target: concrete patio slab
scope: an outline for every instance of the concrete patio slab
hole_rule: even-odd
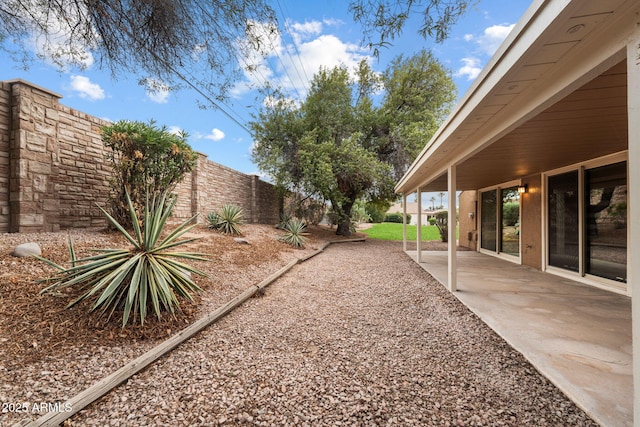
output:
[[[596,421],[604,426],[633,426],[633,390],[631,316],[631,302],[630,298],[515,264],[499,258],[478,253],[461,251],[457,253],[458,279],[458,290],[454,295],[532,363],[535,367]],[[421,266],[443,284],[447,284],[447,252],[423,252]],[[417,251],[407,251],[408,255],[416,260]]]

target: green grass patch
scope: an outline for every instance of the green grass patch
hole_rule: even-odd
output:
[[[396,223],[376,223],[371,228],[360,231],[366,234],[369,238],[383,240],[403,241],[403,225]],[[439,232],[436,226],[428,225],[422,225],[422,241],[441,240]],[[413,225],[407,225],[407,241],[416,240],[417,230],[417,226]]]

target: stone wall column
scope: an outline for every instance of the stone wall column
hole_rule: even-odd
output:
[[[11,123],[9,151],[10,164],[9,177],[9,207],[10,213],[9,232],[22,232],[58,231],[60,227],[59,220],[59,201],[55,193],[55,179],[57,175],[58,155],[56,151],[57,131],[57,107],[59,95],[17,80],[11,84]]]
[[[260,204],[258,198],[259,194],[258,193],[258,179],[259,179],[257,175],[251,175],[251,205],[250,220],[252,223],[256,223],[260,222],[259,208]]]

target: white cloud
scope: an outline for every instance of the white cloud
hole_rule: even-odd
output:
[[[461,61],[464,65],[460,68],[459,68],[455,74],[458,77],[466,77],[470,81],[475,79],[479,75],[482,70],[480,59],[472,57],[461,58]]]
[[[315,39],[298,47],[306,71],[312,75],[316,73],[321,67],[332,68],[336,66],[343,65],[350,69],[354,68],[365,57],[362,53],[360,46],[356,44],[345,43],[334,35],[322,35]]]
[[[339,26],[343,24],[345,22],[339,19],[331,18],[327,19],[326,17],[324,20],[323,18],[323,23],[328,26]]]
[[[238,43],[243,56],[240,60],[245,69],[245,79],[231,91],[232,95],[238,97],[256,88],[264,87],[267,83],[277,86],[292,96],[299,98],[304,97],[309,86],[309,82],[321,67],[330,68],[341,65],[351,70],[365,57],[365,50],[355,43],[347,43],[332,34],[322,34],[323,23],[315,21],[300,23],[289,23],[288,28],[292,31],[290,43],[286,42],[276,28],[255,25],[251,26],[251,33],[248,38]],[[331,21],[324,24],[336,25],[338,21]]]
[[[83,70],[90,68],[94,63],[94,58],[91,52],[84,46],[79,43],[69,39],[67,35],[53,32],[50,34],[45,35],[41,33],[33,32],[29,39],[29,43],[37,56],[41,58],[46,62],[61,69],[66,71],[72,66],[77,66]]]
[[[318,21],[306,21],[303,23],[294,22],[290,24],[290,28],[300,35],[313,35],[320,34],[322,30],[322,23]]]
[[[105,93],[103,89],[97,84],[91,82],[89,78],[85,76],[75,75],[71,75],[70,80],[70,89],[74,91],[77,95],[84,99],[87,99],[91,101],[101,100],[105,98]]]
[[[64,5],[67,19],[62,19],[55,13],[48,13],[48,8],[34,7],[28,7],[28,13],[20,9],[15,10],[17,16],[24,28],[27,35],[26,44],[38,57],[66,72],[71,66],[76,66],[82,69],[90,68],[94,62],[94,58],[90,50],[93,46],[88,46],[83,40],[76,38],[73,34],[90,33],[94,31],[90,23],[82,21],[81,16],[86,16],[86,7],[79,3]]]
[[[177,126],[171,126],[169,127],[168,128],[168,132],[174,135],[180,135],[182,132],[183,134],[183,129]]]
[[[152,101],[160,104],[167,103],[170,92],[170,87],[159,80],[151,79],[146,79],[144,82],[147,97]]]
[[[482,35],[478,36],[471,34],[464,34],[463,39],[467,42],[473,43],[478,47],[475,50],[475,56],[469,56],[465,57],[460,60],[463,65],[455,72],[455,77],[464,77],[469,81],[474,80],[481,73],[483,66],[481,58],[486,55],[491,56],[495,53],[501,44],[515,26],[515,24],[500,24],[490,26],[484,29]]]
[[[213,128],[210,134],[203,136],[204,139],[208,139],[214,141],[219,141],[225,138],[225,133],[219,129],[217,128]]]
[[[491,56],[496,52],[500,45],[515,26],[515,24],[504,24],[500,25],[494,25],[485,29],[483,35],[476,40],[475,40],[483,52]]]

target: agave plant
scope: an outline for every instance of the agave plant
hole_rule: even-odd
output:
[[[149,309],[152,308],[156,316],[161,319],[161,311],[168,311],[175,316],[175,307],[179,308],[178,296],[193,300],[190,293],[201,289],[190,279],[190,272],[207,277],[207,274],[184,263],[180,260],[209,260],[206,254],[171,251],[176,247],[197,240],[196,238],[178,240],[187,232],[195,226],[192,222],[195,216],[184,222],[161,240],[160,236],[176,202],[176,197],[168,201],[166,193],[154,198],[151,203],[147,199],[141,226],[130,198],[127,192],[126,196],[133,227],[133,236],[128,232],[111,216],[104,209],[100,208],[112,225],[133,245],[133,249],[99,249],[97,255],[76,259],[71,239],[69,239],[69,250],[71,258],[71,268],[66,268],[44,258],[40,259],[59,269],[60,273],[44,281],[53,283],[40,292],[50,292],[76,286],[85,291],[78,298],[68,304],[68,308],[86,299],[95,299],[91,311],[99,310],[102,315],[108,314],[109,320],[117,309],[123,309],[122,326],[126,325],[132,313],[143,324]]]
[[[209,223],[209,228],[215,229],[226,234],[235,235],[241,235],[240,225],[245,223],[243,210],[239,206],[228,204],[222,206],[221,211],[210,213],[207,218]]]
[[[207,216],[208,227],[211,229],[219,230],[218,229],[220,225],[220,217],[218,213],[219,212],[210,212]]]
[[[309,234],[305,231],[307,227],[305,221],[295,218],[291,218],[281,226],[285,232],[284,234],[278,237],[278,240],[285,242],[297,248],[303,247],[307,239],[305,235]]]

